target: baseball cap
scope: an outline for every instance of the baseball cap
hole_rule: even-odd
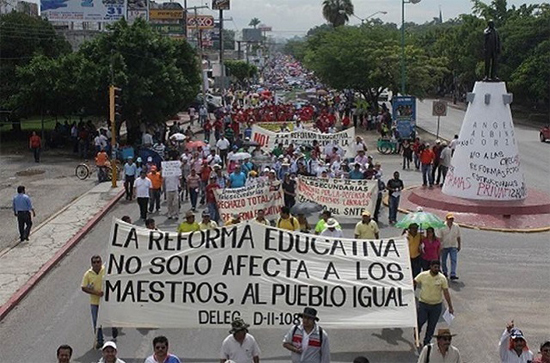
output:
[[[446,218],[447,219],[454,219],[454,214],[452,213],[447,213]]]
[[[511,332],[510,337],[512,339],[524,339],[524,336],[521,330],[517,329],[513,329]]]
[[[116,350],[117,350],[117,346],[116,346],[115,342],[111,341],[106,341],[108,342],[105,342],[101,349],[102,350],[106,349],[107,347],[111,347]]]

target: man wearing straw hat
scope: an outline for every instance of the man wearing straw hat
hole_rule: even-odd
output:
[[[293,326],[285,336],[283,342],[283,347],[291,351],[291,359],[292,363],[330,363],[330,359],[329,338],[325,330],[320,327],[317,323],[319,320],[316,309],[307,306],[300,315],[302,319],[302,324]]]
[[[247,332],[250,325],[245,323],[243,319],[237,317],[231,324],[232,328],[229,332],[230,334],[223,341],[220,354],[220,363],[224,363],[230,361],[237,363],[259,363],[259,356],[261,353],[258,345],[254,337]]]
[[[421,352],[417,363],[462,363],[462,361],[459,350],[451,344],[452,338],[455,334],[451,334],[450,329],[438,329],[438,333],[433,336],[437,338],[437,344],[429,344],[424,347]]]

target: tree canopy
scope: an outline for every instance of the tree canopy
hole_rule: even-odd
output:
[[[353,4],[351,0],[324,0],[322,10],[323,16],[333,27],[337,27],[341,26],[345,24],[349,21],[349,17],[354,13],[354,8]]]
[[[256,75],[258,71],[257,67],[244,61],[238,61],[226,60],[224,63],[226,67],[227,67],[229,71],[231,76],[235,77],[235,78],[239,83],[243,84],[250,79]]]

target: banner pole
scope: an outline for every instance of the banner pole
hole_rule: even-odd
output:
[[[419,346],[420,348],[420,344],[419,333],[418,326],[417,325],[414,329],[415,346],[418,348]]]

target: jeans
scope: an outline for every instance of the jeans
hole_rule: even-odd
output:
[[[429,344],[432,338],[438,321],[442,311],[442,303],[437,304],[433,305],[427,304],[419,301],[417,306],[418,324],[419,336],[421,330],[423,326],[427,320],[427,326],[425,335],[423,343],[425,345]]]
[[[125,194],[126,200],[131,200],[133,196],[133,187],[135,179],[135,177],[133,174],[132,176],[126,175],[124,180]]]
[[[421,272],[422,268],[422,260],[420,256],[417,256],[419,257],[409,259],[411,263],[411,267],[413,278],[414,278]]]
[[[414,153],[413,156],[415,168],[418,170],[420,167],[420,159],[418,154]]]
[[[193,210],[196,209],[197,202],[199,193],[198,188],[189,188],[190,199],[192,208]]]
[[[427,185],[429,183],[430,186],[433,186],[433,176],[431,171],[432,169],[432,165],[430,164],[423,164],[421,165],[422,169],[423,184],[424,186]]]
[[[443,186],[448,170],[448,166],[440,165],[439,169],[441,173],[442,178],[441,182],[441,186]],[[438,180],[439,182],[439,177]]]
[[[397,212],[399,204],[400,196],[394,197],[396,196],[389,196],[388,200],[389,206],[389,222],[393,221],[395,222],[397,218]]]
[[[442,262],[441,260],[442,267],[442,271],[445,275],[449,276],[448,274],[447,261],[447,257],[450,256],[451,266],[451,272],[450,276],[456,276],[456,271],[458,252],[458,248],[454,247],[449,247],[451,248],[443,248],[442,251]]]
[[[40,160],[40,148],[32,148],[35,162],[39,162]]]
[[[138,197],[137,200],[139,206],[140,212],[140,218],[144,220],[147,219],[147,208],[149,200],[149,198],[144,198]]]
[[[94,330],[94,334],[96,334],[96,337],[98,345],[103,345],[104,341],[103,330],[102,332],[102,327],[97,328],[97,320],[99,308],[99,305],[95,305],[91,304],[90,307],[91,307],[92,325]],[[111,330],[113,339],[115,339],[118,335],[118,329],[112,326]]]
[[[152,213],[156,203],[156,211],[160,210],[161,194],[161,190],[159,189],[150,189],[149,208],[149,213]]]
[[[434,163],[432,167],[432,181],[437,183],[438,185],[441,177],[441,174],[440,165],[435,163]],[[437,175],[437,179],[436,177]]]
[[[410,164],[411,158],[407,155],[406,157],[404,154],[403,159],[403,169],[408,169],[410,168]]]
[[[209,202],[207,205],[211,220],[212,220],[218,223],[220,219],[218,210],[216,202]]]
[[[18,211],[17,214],[18,227],[21,241],[28,239],[32,225],[31,211]]]

